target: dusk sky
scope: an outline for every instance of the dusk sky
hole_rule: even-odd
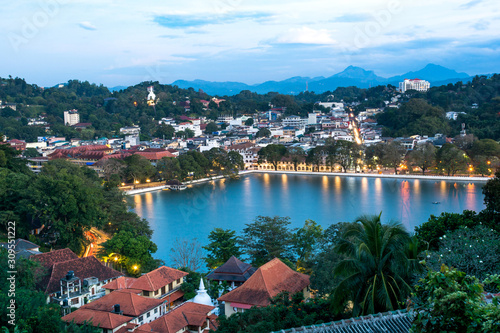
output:
[[[113,0],[21,0],[4,2],[0,14],[0,77],[20,77],[42,86],[50,86],[73,79],[84,80],[108,86],[131,85],[148,80],[170,83],[178,79],[220,81],[237,81],[251,84],[271,80],[280,80],[295,76],[330,76],[352,65],[375,71],[377,75],[386,77],[420,69],[430,62],[469,74],[500,73],[500,7],[497,0],[417,0],[300,1],[282,0],[186,0],[182,1],[156,0],[145,1]]]

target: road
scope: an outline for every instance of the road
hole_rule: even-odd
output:
[[[101,248],[101,244],[109,239],[108,235],[102,231],[92,227],[91,230],[86,232],[85,235],[87,239],[91,241],[91,243],[87,247],[85,251],[83,256],[86,257],[94,255],[99,252],[100,248]]]

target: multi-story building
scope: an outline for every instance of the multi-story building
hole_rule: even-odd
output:
[[[414,90],[423,92],[427,91],[430,87],[430,83],[428,81],[419,79],[404,79],[404,81],[399,83],[399,88],[400,92],[404,93],[408,90]]]
[[[292,127],[302,129],[300,128],[305,128],[308,122],[308,119],[305,119],[301,118],[298,116],[293,115],[293,116],[286,117],[282,122],[284,127]]]
[[[72,126],[77,124],[80,123],[80,117],[78,111],[79,110],[74,109],[72,110],[64,111],[64,124],[67,126]]]

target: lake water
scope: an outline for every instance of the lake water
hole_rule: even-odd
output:
[[[438,215],[442,212],[455,212],[460,213],[464,210],[481,211],[484,207],[482,189],[484,183],[471,183],[463,181],[409,180],[382,178],[306,175],[254,174],[244,176],[236,180],[224,179],[188,187],[184,192],[160,191],[134,195],[129,198],[135,203],[135,212],[149,221],[154,232],[153,240],[158,246],[158,252],[153,256],[164,260],[168,265],[170,249],[175,238],[197,238],[202,246],[208,243],[207,234],[216,227],[234,230],[238,233],[258,215],[271,216],[289,216],[292,222],[291,228],[301,227],[306,219],[311,219],[326,228],[332,223],[352,221],[361,214],[379,214],[382,210],[382,221],[386,222],[392,219],[400,221],[410,231],[427,220],[431,214]]]

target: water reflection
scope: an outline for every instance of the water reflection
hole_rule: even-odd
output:
[[[401,223],[403,223],[407,229],[409,229],[411,213],[412,207],[411,208],[410,195],[410,185],[408,181],[403,181],[401,184],[400,189],[400,193],[401,203],[400,207],[401,211]]]

